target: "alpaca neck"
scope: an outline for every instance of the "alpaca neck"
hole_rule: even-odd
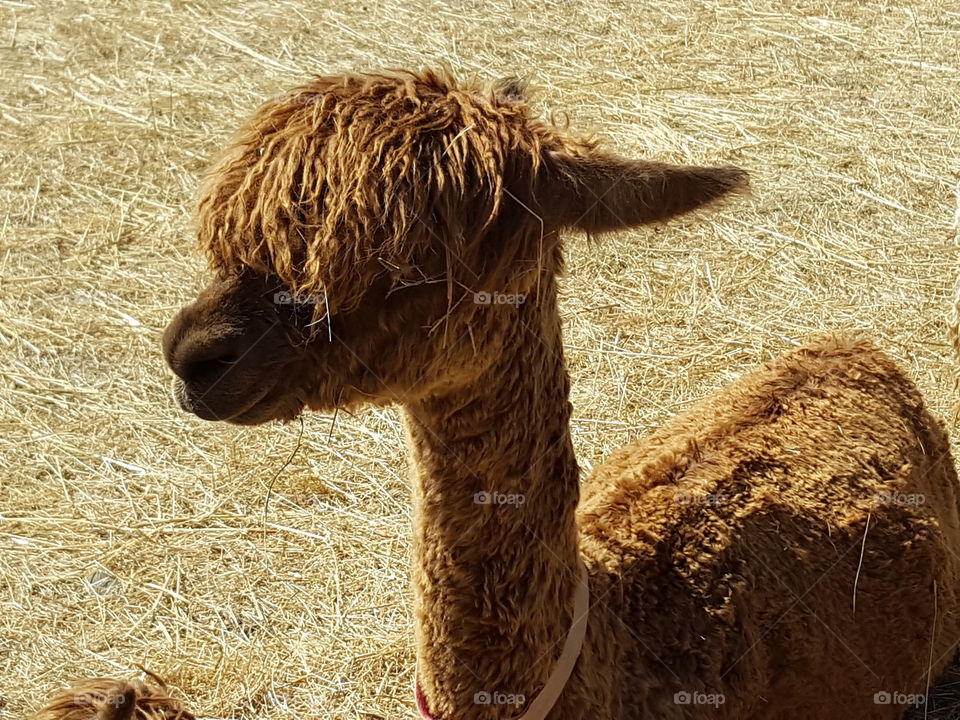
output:
[[[572,620],[579,565],[574,511],[579,497],[578,470],[569,432],[569,383],[563,360],[559,320],[552,286],[544,302],[513,308],[491,307],[487,311],[501,313],[506,327],[497,327],[499,341],[477,351],[496,353],[494,364],[473,385],[406,407],[409,437],[416,468],[415,491],[414,587],[420,683],[432,713],[438,718],[507,718],[519,714],[552,674]]]

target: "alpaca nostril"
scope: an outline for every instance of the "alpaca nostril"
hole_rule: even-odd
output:
[[[168,364],[174,374],[188,384],[211,380],[222,376],[238,363],[242,357],[238,350],[239,337],[229,337],[213,340],[201,333],[173,335],[165,342],[165,353]]]
[[[206,379],[213,379],[221,376],[237,363],[239,356],[233,352],[227,352],[213,357],[208,356],[192,359],[183,364],[182,371],[178,375],[187,382],[197,382]]]

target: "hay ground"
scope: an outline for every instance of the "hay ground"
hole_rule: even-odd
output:
[[[21,716],[75,676],[128,674],[138,662],[165,676],[200,714],[211,717],[364,719],[411,716],[411,624],[407,583],[410,507],[401,430],[394,411],[306,417],[300,451],[273,481],[297,442],[299,424],[246,429],[207,424],[178,412],[170,397],[158,345],[163,325],[200,284],[204,271],[192,245],[189,214],[199,175],[235,125],[260,102],[315,72],[441,65],[482,80],[520,72],[538,88],[538,108],[566,113],[574,129],[597,132],[623,153],[682,162],[737,163],[753,172],[755,195],[708,218],[684,220],[667,229],[621,233],[594,244],[571,237],[562,299],[573,389],[575,441],[585,472],[618,447],[750,368],[821,330],[865,331],[907,366],[937,413],[946,416],[953,402],[945,318],[960,257],[956,232],[960,163],[960,7],[951,3],[748,2],[519,0],[492,4],[481,0],[247,1],[228,8],[212,1],[0,0],[0,613],[0,720]]]

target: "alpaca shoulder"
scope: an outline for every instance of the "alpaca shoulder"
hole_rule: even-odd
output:
[[[653,701],[660,686],[665,709],[675,689],[723,693],[729,706],[761,718],[767,699],[805,692],[776,668],[799,668],[825,686],[838,681],[820,657],[852,652],[869,667],[878,666],[891,646],[901,648],[904,667],[925,667],[927,645],[909,640],[930,633],[932,607],[954,607],[960,582],[960,522],[957,511],[957,479],[942,426],[927,413],[914,386],[896,364],[867,341],[826,337],[776,359],[708,397],[649,436],[621,449],[586,481],[578,516],[581,550],[592,570],[592,586],[610,612],[609,628],[629,627],[631,640],[620,662],[649,680],[647,691],[624,698],[627,705]],[[906,620],[895,627],[863,632],[864,618],[884,617],[893,596]],[[939,653],[949,659],[959,620],[951,615],[939,633],[947,639]],[[869,699],[877,680],[866,670],[864,676],[843,681]],[[917,680],[904,676],[884,679],[893,687],[910,687]],[[809,717],[826,717],[828,708],[810,711]],[[797,637],[811,638],[809,646],[797,646]]]
[[[716,522],[733,529],[748,515],[778,504],[796,513],[822,515],[826,522],[839,524],[865,514],[880,493],[941,492],[951,468],[941,467],[935,474],[923,470],[936,458],[949,458],[947,437],[941,425],[928,414],[916,389],[898,365],[868,340],[826,336],[773,360],[709,396],[650,435],[619,450],[585,482],[579,515],[582,531],[633,545],[662,542],[683,527],[688,534]],[[952,485],[946,495],[954,497]]]

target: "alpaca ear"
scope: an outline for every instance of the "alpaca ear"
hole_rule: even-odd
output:
[[[665,220],[708,205],[729,194],[747,190],[749,177],[745,171],[733,166],[718,167],[675,166],[663,163],[632,160],[592,150],[582,154],[559,151],[550,152],[544,159],[537,181],[537,200],[546,221],[560,227],[581,229],[591,234],[617,230]]]

